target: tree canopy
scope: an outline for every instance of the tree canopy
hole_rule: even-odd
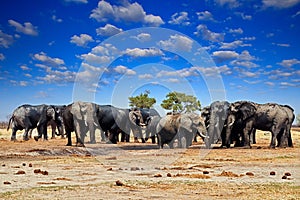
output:
[[[145,108],[150,108],[156,103],[156,99],[154,98],[149,97],[150,91],[146,90],[148,91],[145,91],[145,93],[141,93],[140,95],[136,96],[129,97],[129,105],[130,107]]]
[[[175,92],[171,92],[166,95],[166,98],[161,104],[162,107],[167,110],[171,110],[173,112],[185,113],[188,112],[193,112],[201,109],[201,105],[199,100],[197,100],[197,98],[192,95],[186,95],[185,93],[181,93],[177,92],[173,91]]]

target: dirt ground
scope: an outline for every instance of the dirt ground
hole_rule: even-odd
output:
[[[253,145],[251,149],[242,149],[238,148],[222,149],[216,148],[207,150],[201,141],[192,145],[189,149],[158,149],[157,145],[137,143],[120,143],[116,145],[100,142],[100,134],[97,135],[97,144],[88,144],[84,147],[66,147],[66,139],[57,138],[46,141],[37,141],[32,140],[23,142],[21,132],[18,133],[18,142],[10,142],[10,132],[0,128],[0,199],[300,199],[300,129],[292,129],[294,148],[277,149],[268,149],[271,133],[258,131],[257,136],[257,144]]]

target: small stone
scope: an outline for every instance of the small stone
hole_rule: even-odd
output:
[[[41,171],[40,173],[43,175],[48,175],[49,174],[48,171]]]
[[[112,168],[108,168],[107,171],[112,171]]]
[[[40,169],[36,169],[35,168],[34,173],[41,173],[41,170]]]
[[[167,177],[171,177],[173,176],[169,173],[167,173]]]
[[[21,164],[24,166],[26,166],[26,163]]]
[[[3,164],[2,163],[2,167],[5,167],[7,165]]]
[[[117,180],[116,183],[117,186],[123,186],[124,184],[119,180]]]
[[[283,175],[287,176],[291,176],[291,173],[287,172]]]
[[[140,170],[138,167],[131,167],[131,171],[135,171]]]
[[[22,174],[26,174],[25,171],[21,170],[20,170],[14,174],[17,174],[18,175]]]
[[[4,181],[3,184],[8,185],[12,183],[8,181]]]
[[[249,176],[254,176],[254,173],[250,172],[247,172],[246,175]]]
[[[285,175],[281,178],[283,179],[287,179],[287,176]]]
[[[29,167],[32,167],[33,166],[32,163],[29,163]]]
[[[270,174],[271,175],[276,175],[276,172],[275,171],[271,171]]]
[[[154,175],[154,177],[162,177],[162,175],[161,174],[158,174]]]
[[[209,171],[203,171],[203,174],[209,174]]]

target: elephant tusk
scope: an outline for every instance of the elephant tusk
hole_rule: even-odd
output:
[[[208,137],[205,135],[204,136],[202,132],[199,132],[200,137],[204,138]]]

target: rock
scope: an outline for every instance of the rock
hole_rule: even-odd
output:
[[[108,168],[107,171],[112,171],[113,169],[112,168]]]
[[[26,163],[21,164],[24,166],[26,166]]]
[[[8,185],[12,183],[8,181],[4,181],[3,184]]]
[[[209,171],[203,171],[203,174],[209,174]]]
[[[2,167],[5,167],[7,165],[3,164],[2,163]]]
[[[167,177],[171,177],[173,176],[169,173],[167,173]]]
[[[29,163],[29,167],[32,167],[33,166],[32,163]]]
[[[283,175],[287,176],[291,176],[291,173],[287,172]]]
[[[35,168],[34,173],[41,173],[41,170],[40,169],[36,169]]]
[[[249,176],[254,176],[254,173],[250,172],[247,172],[246,175]]]
[[[154,177],[162,177],[162,175],[161,174],[158,174],[154,175]]]
[[[123,186],[124,184],[119,180],[117,180],[116,183],[117,186]]]
[[[271,171],[270,174],[270,175],[274,176],[272,175],[276,175],[276,172],[275,171]]]
[[[14,174],[17,174],[15,175],[26,174],[25,171],[21,170],[20,170]]]
[[[281,178],[283,179],[287,179],[287,176],[285,175]]]
[[[48,175],[49,174],[48,171],[41,171],[41,174],[44,175]]]
[[[138,167],[131,167],[131,171],[136,171],[141,169]]]

